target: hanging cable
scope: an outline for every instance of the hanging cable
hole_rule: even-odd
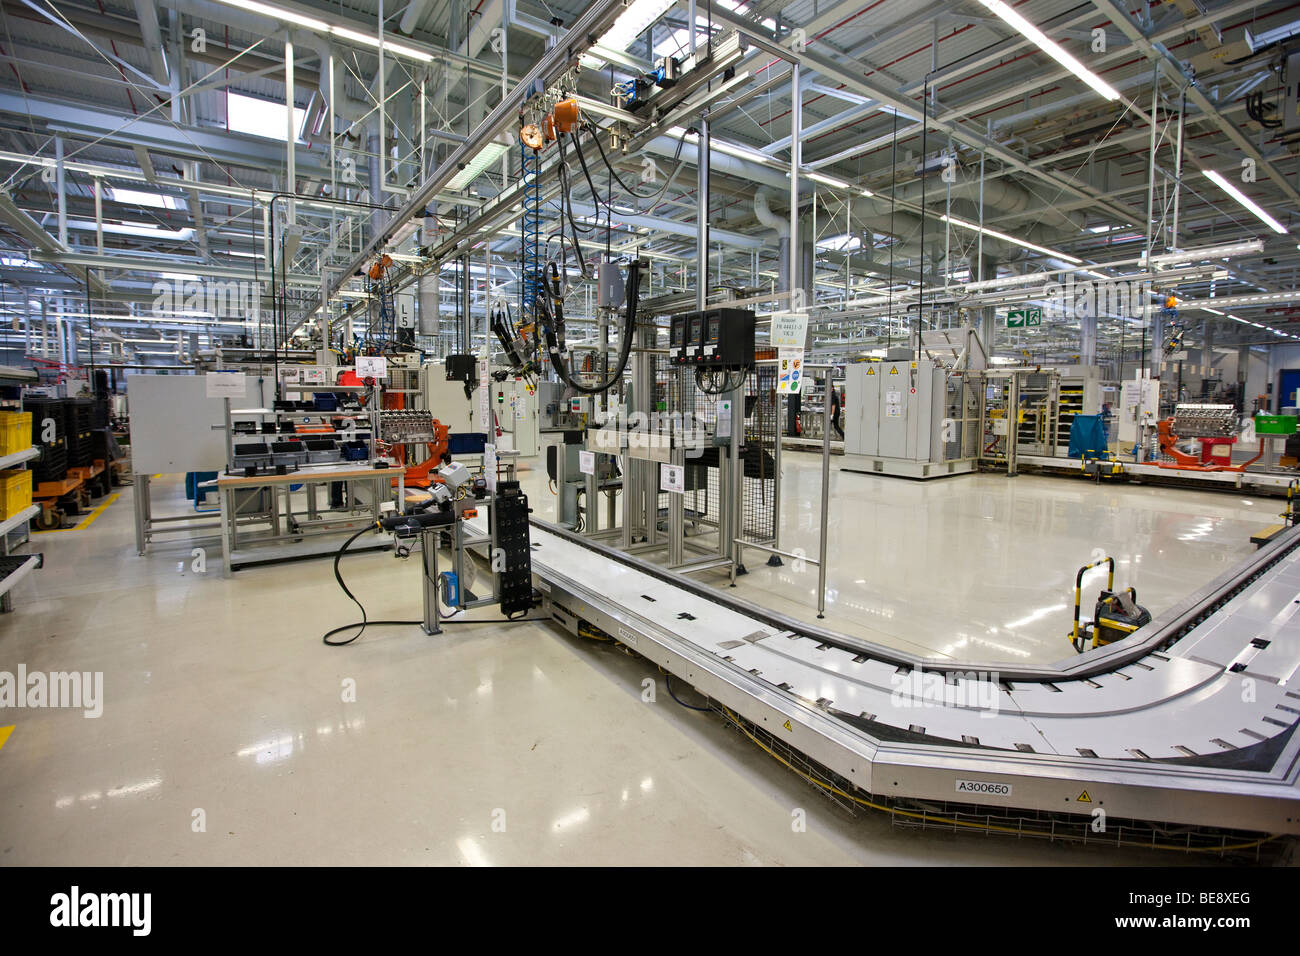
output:
[[[620,350],[617,366],[605,382],[595,386],[584,385],[574,378],[568,366],[568,351],[565,339],[562,292],[553,262],[548,300],[540,310],[551,320],[544,323],[544,329],[553,368],[565,384],[583,394],[600,394],[614,386],[621,378],[628,362],[635,333],[640,281],[640,260],[633,260],[629,265],[626,285],[625,320],[620,342]]]

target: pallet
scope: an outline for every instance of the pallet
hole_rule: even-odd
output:
[[[97,460],[90,466],[81,466],[69,467],[67,470],[67,475],[72,478],[78,478],[84,482],[88,482],[104,472],[104,462],[101,460]]]
[[[73,493],[80,489],[84,483],[82,479],[77,477],[66,478],[56,482],[42,482],[36,485],[33,491],[33,500],[56,500]]]

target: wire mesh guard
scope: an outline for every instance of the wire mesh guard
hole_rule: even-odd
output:
[[[741,485],[741,537],[748,541],[767,543],[774,541],[777,517],[776,486],[777,399],[775,366],[762,365],[747,376],[743,387],[743,408],[733,410],[732,424],[743,421],[744,475]],[[680,416],[689,430],[692,422],[703,429],[703,434],[716,434],[719,401],[726,397],[706,394],[696,386],[693,371],[671,364],[666,356],[655,356],[651,409],[660,415]],[[720,486],[721,462],[725,451],[709,443],[689,449],[685,462],[685,521],[698,533],[717,528],[728,493]],[[667,516],[668,494],[660,491],[657,502],[661,519]]]

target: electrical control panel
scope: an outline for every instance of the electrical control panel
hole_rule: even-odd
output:
[[[749,310],[729,308],[719,308],[672,317],[670,325],[669,357],[674,364],[709,369],[751,369],[754,365],[755,314]]]

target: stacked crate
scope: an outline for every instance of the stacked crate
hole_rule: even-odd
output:
[[[90,399],[67,399],[63,402],[68,467],[86,467],[93,464],[93,454],[92,439],[94,412],[94,401]]]
[[[63,481],[69,465],[63,404],[63,400],[29,397],[24,402],[25,409],[32,414],[31,432],[32,443],[41,449],[41,454],[32,467],[33,479],[36,484]],[[48,418],[54,421],[53,435],[49,441],[44,441],[45,423]]]

